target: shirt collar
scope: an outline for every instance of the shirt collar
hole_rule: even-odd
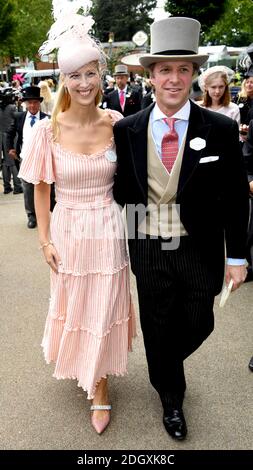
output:
[[[183,120],[187,121],[189,120],[190,110],[190,102],[188,99],[187,101],[181,109],[179,110],[172,116],[170,116],[179,120]],[[153,122],[156,121],[161,120],[168,117],[161,111],[156,101],[155,107],[154,105],[152,116],[152,120]]]
[[[34,115],[29,112],[28,111],[27,115],[29,119],[33,116],[35,116],[38,120],[40,117],[40,111],[39,111]]]
[[[118,92],[120,95],[120,92],[123,91],[125,95],[127,92],[127,84],[126,87],[122,90],[120,90],[118,87]]]

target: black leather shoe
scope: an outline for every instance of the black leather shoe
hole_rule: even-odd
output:
[[[248,365],[249,369],[253,372],[253,356],[252,356]]]
[[[4,194],[8,194],[12,192],[14,190],[11,188],[7,189],[4,189],[3,195]]]
[[[13,191],[13,194],[19,194],[23,193],[23,191],[21,187],[20,189],[16,190]]]
[[[31,229],[36,227],[37,224],[36,219],[33,218],[29,218],[28,220],[27,227]]]
[[[187,428],[186,423],[183,412],[181,408],[168,408],[170,409],[164,411],[163,419],[163,423],[165,427],[166,430],[171,437],[178,440],[184,440],[187,434]]]

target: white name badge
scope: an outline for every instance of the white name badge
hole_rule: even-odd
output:
[[[116,153],[112,150],[108,150],[105,152],[105,156],[107,160],[111,162],[115,162],[117,161],[117,157]]]

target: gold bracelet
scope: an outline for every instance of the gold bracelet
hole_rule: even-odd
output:
[[[39,248],[39,250],[41,250],[46,247],[50,245],[54,245],[53,244],[52,240],[49,240],[49,241],[42,244]]]

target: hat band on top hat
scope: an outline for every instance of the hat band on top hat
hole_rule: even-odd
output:
[[[154,55],[196,55],[196,53],[195,51],[183,50],[164,50],[166,51],[156,52],[152,54]]]

